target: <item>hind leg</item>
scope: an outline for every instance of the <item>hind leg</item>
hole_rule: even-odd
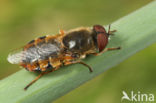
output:
[[[55,68],[49,71],[45,72],[41,72],[41,74],[36,77],[36,78],[25,87],[24,90],[26,90],[33,84],[40,78],[44,75],[52,72],[58,69],[60,67],[56,67],[58,68]]]

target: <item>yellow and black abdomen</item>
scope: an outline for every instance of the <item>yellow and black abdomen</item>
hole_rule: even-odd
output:
[[[60,55],[62,51],[61,47],[61,43],[57,40],[55,36],[43,36],[45,37],[41,37],[35,40],[30,41],[26,46],[24,46],[23,50],[15,54],[10,55],[8,58],[8,60],[14,64],[18,64],[18,63],[25,68],[30,71],[46,71],[44,70],[55,68],[56,64],[55,66],[56,62],[58,65],[59,59],[57,62],[56,58]],[[19,57],[21,58],[18,58]]]

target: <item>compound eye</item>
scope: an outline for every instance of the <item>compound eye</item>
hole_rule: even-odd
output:
[[[103,51],[103,50],[106,46],[108,42],[108,36],[104,27],[100,25],[95,25],[94,24],[93,29],[96,33],[97,35],[97,41],[99,52]]]
[[[104,27],[100,25],[95,25],[94,24],[93,29],[97,34],[100,33],[106,33],[106,31]]]
[[[103,33],[99,33],[97,36],[97,42],[99,50],[99,52],[103,51],[103,50],[106,46],[108,42],[108,36]]]

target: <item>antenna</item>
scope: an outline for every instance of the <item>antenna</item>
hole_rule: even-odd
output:
[[[111,24],[109,24],[108,31],[108,35],[110,35],[110,30]]]

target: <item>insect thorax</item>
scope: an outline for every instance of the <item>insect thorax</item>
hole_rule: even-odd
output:
[[[82,54],[90,50],[95,50],[96,46],[95,41],[93,36],[93,32],[83,29],[78,31],[73,31],[66,34],[66,37],[65,35],[62,41],[65,46],[69,51],[73,52],[82,53]]]

